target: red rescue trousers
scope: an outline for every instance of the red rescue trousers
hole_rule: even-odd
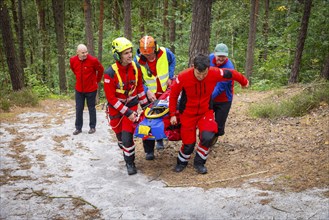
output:
[[[201,135],[203,131],[207,131],[217,133],[218,129],[217,124],[214,118],[213,110],[210,110],[203,115],[197,115],[199,116],[184,114],[180,115],[181,125],[181,133],[182,143],[186,145],[188,144],[192,144],[196,142],[196,130],[198,127],[199,131],[199,135]]]

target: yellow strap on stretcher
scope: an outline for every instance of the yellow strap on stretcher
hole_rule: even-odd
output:
[[[141,125],[139,125],[138,129],[138,133],[144,135],[149,135],[149,133],[151,129],[149,126]]]
[[[169,108],[163,107],[156,107],[151,110],[158,109],[164,109],[161,113],[155,114],[154,115],[151,111],[150,113],[151,108],[147,107],[149,108],[146,108],[144,114],[146,118],[152,119],[159,118],[163,116],[169,112]]]

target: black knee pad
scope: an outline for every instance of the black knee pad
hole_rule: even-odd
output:
[[[125,131],[123,131],[121,136],[122,138],[122,142],[125,147],[131,147],[133,144],[133,134]]]
[[[116,137],[118,141],[122,141],[122,136],[120,135],[122,135],[121,131],[120,133],[116,133]]]
[[[216,143],[218,136],[217,138],[214,132],[204,131],[203,131],[201,135],[201,145],[207,147],[207,148],[211,147],[214,143]]]
[[[195,145],[195,142],[191,144],[185,144],[183,149],[183,153],[187,155],[191,155],[193,153]]]

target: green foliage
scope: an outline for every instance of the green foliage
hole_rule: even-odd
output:
[[[51,91],[48,86],[43,83],[40,79],[38,79],[36,74],[31,73],[31,69],[30,68],[26,68],[25,71],[26,75],[27,85],[30,89],[31,87],[32,92],[38,96],[40,98],[44,98],[48,96],[51,92]]]
[[[0,98],[0,107],[3,111],[8,112],[9,112],[11,104],[10,101],[4,98]]]
[[[265,19],[265,12],[264,1],[259,1],[259,10],[257,18],[257,28],[253,70],[252,77],[253,89],[264,90],[281,86],[287,85],[296,49],[301,19],[303,15],[303,6],[302,1],[288,0],[284,1],[270,1],[268,41],[266,43],[263,32],[263,27]],[[58,63],[56,39],[51,1],[45,1],[46,15],[46,33],[40,31],[35,1],[23,1],[24,33],[24,48],[28,66],[25,72],[26,81],[28,86],[41,97],[45,97],[51,93],[59,94]],[[211,33],[209,49],[210,54],[213,50],[216,44],[222,42],[228,45],[230,58],[239,72],[244,72],[249,28],[250,0],[234,1],[217,0],[213,1],[212,8]],[[329,22],[329,2],[325,0],[313,0],[307,35],[303,52],[298,79],[303,83],[310,83],[319,76],[329,50],[329,31],[327,27]],[[142,35],[148,34],[154,36],[160,46],[170,47],[169,38],[163,41],[162,35],[169,36],[169,27],[163,26],[164,1],[145,0],[143,1],[132,1],[131,21],[132,25],[132,41],[134,45],[134,54],[138,46],[138,41]],[[65,19],[64,26],[65,30],[66,72],[68,92],[74,92],[75,78],[69,67],[69,58],[75,54],[76,47],[80,43],[86,44],[85,35],[85,21],[82,1],[65,1]],[[188,54],[191,34],[192,10],[193,1],[189,0],[177,1],[177,6],[174,10],[171,6],[172,0],[169,3],[167,19],[175,19],[176,29],[175,54],[177,59],[176,74],[186,68],[189,60]],[[106,68],[114,62],[111,50],[111,42],[117,37],[124,35],[123,1],[104,1],[103,51],[102,64]],[[97,56],[99,15],[99,1],[91,0],[95,54]],[[11,90],[10,79],[5,61],[4,61],[0,70],[0,87],[7,91]],[[119,30],[115,29],[114,21],[117,16],[119,21]],[[265,48],[268,48],[267,59],[261,58]],[[119,4],[118,12],[113,12],[115,2]],[[41,39],[44,33],[47,39],[44,46]],[[145,12],[142,18],[140,12],[141,7]],[[141,28],[142,24],[145,29],[142,34]],[[17,40],[16,31],[13,36]],[[4,45],[0,45],[1,50]],[[41,51],[46,51],[45,55]]]
[[[24,89],[16,92],[4,93],[2,91],[3,96],[0,97],[0,105],[1,109],[5,111],[9,111],[11,106],[28,107],[33,107],[38,105],[39,100],[37,95],[31,90],[27,89]]]
[[[259,91],[265,91],[270,90],[274,88],[278,88],[279,86],[276,84],[275,84],[271,81],[267,79],[258,80],[254,80],[252,79],[253,82],[256,82],[252,84],[252,90]]]
[[[288,99],[282,99],[283,93],[281,92],[274,94],[273,97],[279,98],[278,102],[272,99],[264,102],[265,103],[258,103],[251,106],[249,110],[249,114],[254,117],[267,118],[290,117],[295,117],[302,116],[308,113],[313,109],[319,106],[321,102],[329,103],[329,82],[324,82],[319,84],[312,84],[306,87],[299,93],[295,95]]]

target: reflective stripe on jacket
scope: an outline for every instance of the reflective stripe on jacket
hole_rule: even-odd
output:
[[[116,63],[112,64],[112,68],[115,72],[118,79],[120,88],[116,89],[116,92],[123,94],[125,94],[129,96],[132,94],[137,87],[138,79],[138,70],[136,65],[135,62],[132,62],[132,65],[134,69],[135,73],[135,87],[133,87],[133,89],[129,91],[128,90],[124,90],[123,88],[123,84],[121,76],[120,76],[118,67]]]
[[[169,62],[168,62],[166,49],[163,47],[158,48],[163,52],[161,56],[159,58],[155,58],[157,59],[156,68],[157,76],[155,76],[151,73],[147,64],[146,62],[146,65],[140,65],[143,76],[144,83],[148,88],[150,90],[154,93],[157,91],[157,83],[156,78],[160,78],[159,79],[161,85],[162,91],[166,91],[167,87],[167,82],[169,78]],[[137,57],[137,61],[139,61],[141,57]]]
[[[122,66],[117,60],[114,67],[112,64],[105,72],[104,77],[104,89],[107,100],[110,106],[111,106],[109,114],[112,116],[116,116],[118,114],[126,115],[128,117],[133,112],[129,107],[136,106],[139,102],[142,106],[147,104],[147,101],[142,82],[141,72],[137,69],[136,73],[135,63],[129,64],[126,66]],[[128,91],[123,93],[122,90]],[[119,78],[121,78],[121,84],[119,79]],[[138,80],[135,80],[137,76]],[[116,69],[117,71],[113,70]]]

